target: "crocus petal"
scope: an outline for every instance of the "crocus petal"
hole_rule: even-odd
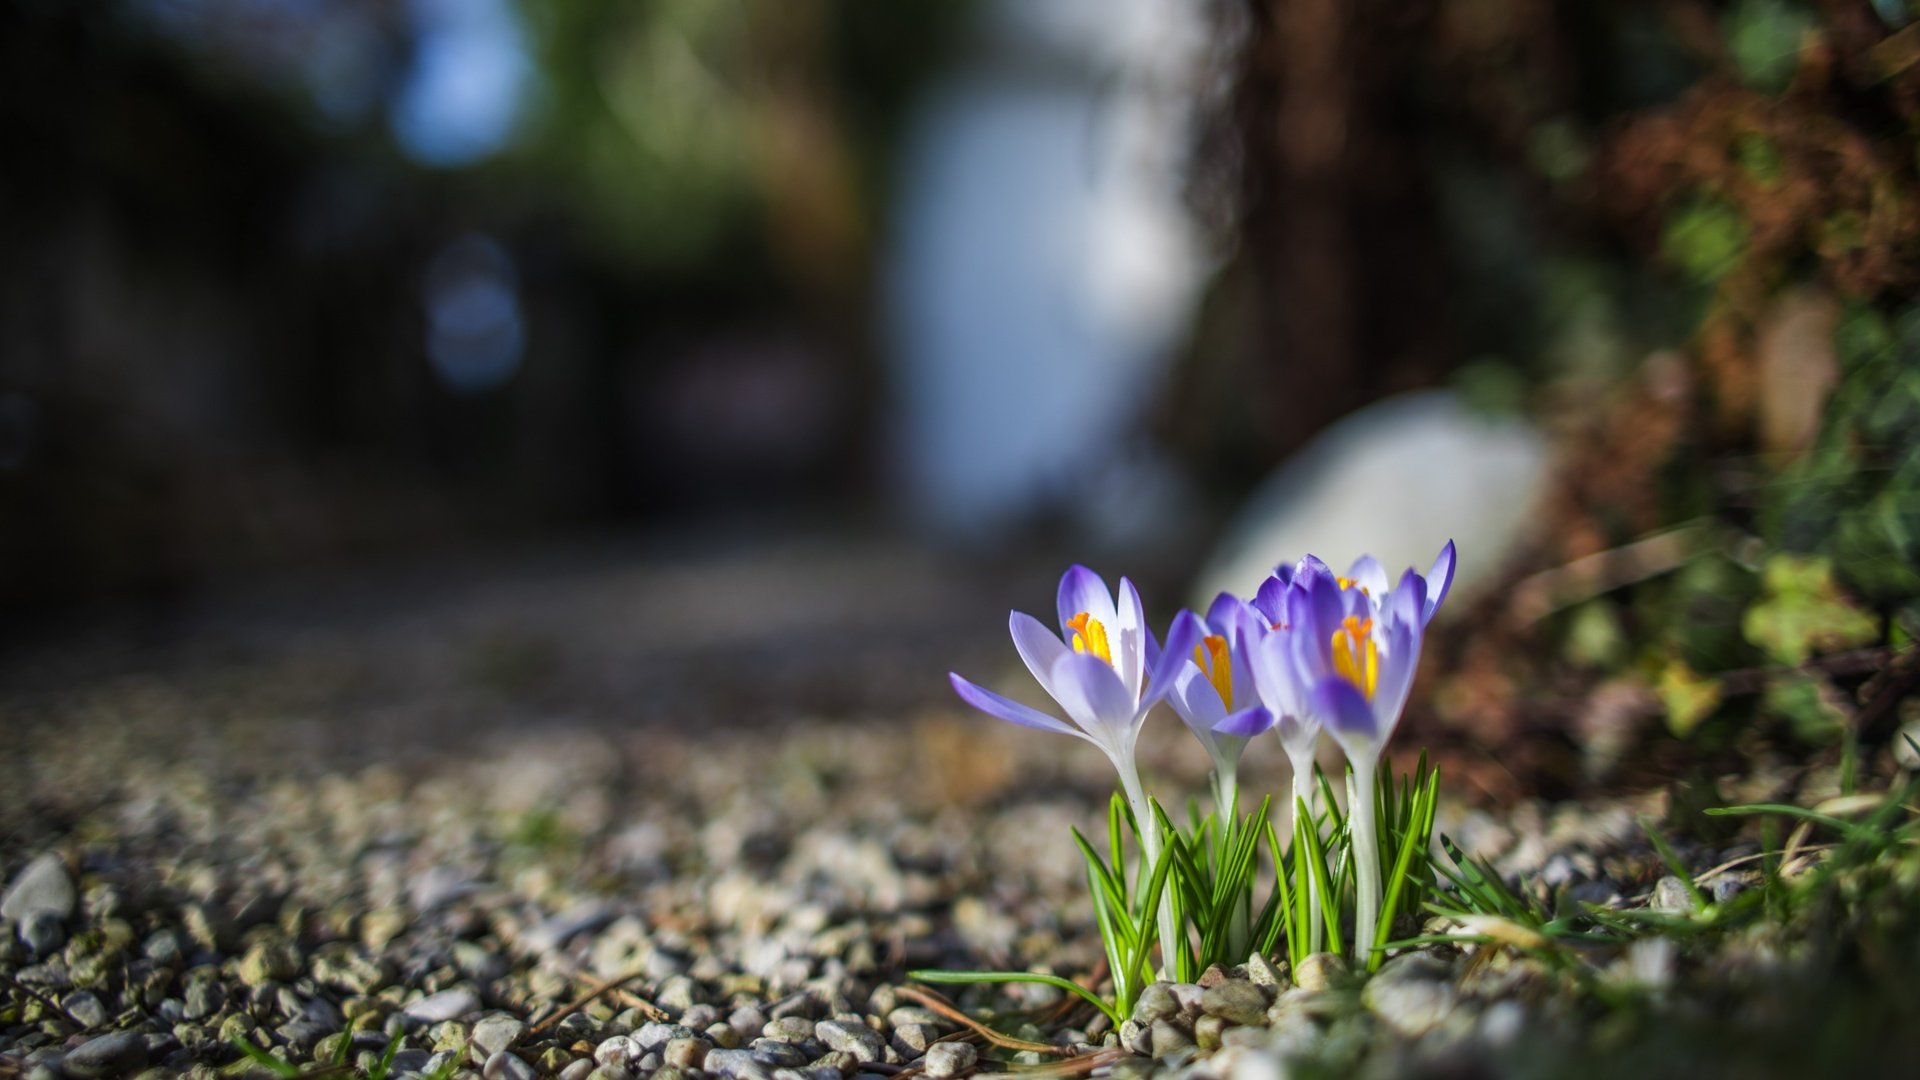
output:
[[[1056,662],[1051,675],[1056,699],[1074,721],[1098,742],[1111,748],[1119,748],[1123,739],[1130,737],[1135,711],[1133,698],[1123,686],[1113,668],[1091,654],[1065,653]]]
[[[1285,623],[1285,597],[1291,587],[1292,572],[1288,571],[1284,578],[1277,573],[1264,581],[1259,588],[1252,605],[1269,625],[1277,625]]]
[[[1052,672],[1054,664],[1060,656],[1070,652],[1067,646],[1038,620],[1022,612],[1010,612],[1009,629],[1016,650],[1034,677],[1049,694],[1053,696]]]
[[[1398,722],[1407,700],[1418,668],[1422,638],[1420,627],[1417,621],[1394,621],[1387,627],[1379,662],[1379,668],[1372,708],[1379,720],[1380,736],[1382,741],[1390,737]]]
[[[1378,602],[1387,595],[1391,582],[1383,565],[1373,555],[1363,555],[1353,563],[1347,575],[1358,587],[1363,589]]]
[[[1301,705],[1297,688],[1299,684],[1295,677],[1295,664],[1290,655],[1292,632],[1277,632],[1258,639],[1244,639],[1240,645],[1246,656],[1260,701],[1277,714],[1298,713]]]
[[[1426,578],[1428,593],[1422,622],[1430,621],[1446,598],[1453,581],[1456,559],[1456,549],[1453,541],[1449,540],[1437,556]]]
[[[1408,569],[1404,573],[1388,599],[1386,606],[1388,615],[1397,620],[1419,626],[1425,626],[1426,598],[1426,581],[1412,569]]]
[[[1212,730],[1229,713],[1217,690],[1197,665],[1190,662],[1178,668],[1173,677],[1174,686],[1167,695],[1168,702],[1188,726],[1198,733]]]
[[[1120,582],[1120,594],[1116,623],[1111,636],[1113,660],[1122,682],[1132,697],[1138,699],[1143,668],[1145,617],[1139,592],[1130,579],[1123,577]]]
[[[1296,666],[1313,681],[1332,675],[1331,639],[1347,614],[1346,605],[1340,589],[1330,579],[1321,584],[1312,585],[1288,594],[1288,640],[1296,658]]]
[[[1360,690],[1344,679],[1334,677],[1321,680],[1314,688],[1310,696],[1312,711],[1320,717],[1326,728],[1347,751],[1350,758],[1365,757],[1383,741],[1374,710]]]
[[[1312,584],[1318,579],[1330,579],[1334,577],[1330,567],[1321,559],[1311,554],[1306,554],[1296,565],[1293,576],[1293,582],[1304,586]]]
[[[1211,603],[1205,620],[1211,632],[1225,637],[1231,643],[1247,632],[1256,630],[1263,631],[1271,624],[1255,608],[1239,598],[1223,592]]]
[[[1113,599],[1102,577],[1085,567],[1077,564],[1070,567],[1061,578],[1057,596],[1057,605],[1062,637],[1066,640],[1072,632],[1068,624],[1077,615],[1084,612],[1111,628],[1117,620]]]
[[[1085,738],[1084,733],[1051,716],[975,685],[957,674],[950,673],[950,681],[957,694],[969,705],[996,718],[1027,727]]]
[[[1189,611],[1182,610],[1174,619],[1159,657],[1148,673],[1144,694],[1139,698],[1138,715],[1143,716],[1155,704],[1173,689],[1174,677],[1181,664],[1190,664],[1193,650],[1205,635],[1206,629],[1200,618]]]
[[[1250,738],[1267,730],[1274,725],[1273,713],[1263,707],[1256,706],[1235,712],[1226,716],[1213,726],[1212,730],[1221,734]]]

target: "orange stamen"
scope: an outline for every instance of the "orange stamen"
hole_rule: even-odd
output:
[[[1341,628],[1332,634],[1332,659],[1335,673],[1356,687],[1370,700],[1374,696],[1378,678],[1378,648],[1371,636],[1372,619],[1349,615],[1343,621]]]
[[[1089,613],[1081,612],[1069,619],[1067,624],[1074,632],[1071,645],[1076,653],[1090,653],[1110,665],[1114,664],[1106,628],[1100,621],[1091,619]]]
[[[1207,677],[1218,693],[1224,705],[1231,712],[1233,708],[1233,681],[1226,640],[1223,636],[1210,635],[1203,638],[1201,644],[1194,647],[1194,662]]]

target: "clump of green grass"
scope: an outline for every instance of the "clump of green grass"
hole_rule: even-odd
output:
[[[353,1078],[357,1080],[387,1080],[404,1037],[403,1033],[396,1033],[389,1041],[378,1061],[370,1068],[361,1069],[350,1064],[351,1039],[341,1039],[330,1062],[304,1068],[279,1058],[242,1036],[233,1038],[233,1046],[261,1069],[273,1076],[284,1078]],[[461,1057],[456,1055],[428,1075],[429,1080],[448,1080],[460,1067]]]

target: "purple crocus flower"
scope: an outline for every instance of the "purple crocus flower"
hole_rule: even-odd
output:
[[[1385,570],[1370,556],[1357,561],[1346,577],[1333,576],[1319,560],[1303,560],[1285,597],[1287,631],[1282,645],[1269,643],[1261,655],[1269,665],[1290,660],[1290,671],[1274,672],[1276,679],[1290,675],[1301,705],[1329,731],[1345,750],[1351,765],[1349,799],[1356,872],[1356,957],[1365,960],[1372,950],[1380,896],[1380,886],[1373,788],[1380,754],[1398,724],[1417,670],[1424,630],[1450,588],[1455,560],[1454,545],[1449,541],[1432,565],[1434,585],[1411,568],[1389,589]]]
[[[1416,671],[1425,628],[1450,589],[1455,561],[1455,547],[1449,540],[1434,562],[1428,579],[1409,568],[1391,588],[1383,567],[1369,555],[1357,560],[1346,576],[1334,576],[1318,559],[1303,560],[1286,598],[1285,622],[1289,626],[1284,655],[1275,650],[1273,657],[1291,659],[1291,680],[1300,705],[1328,729],[1358,767],[1360,758],[1376,758],[1399,722]]]
[[[1137,824],[1147,865],[1158,862],[1162,845],[1158,821],[1147,800],[1135,760],[1135,744],[1145,716],[1177,685],[1174,676],[1206,632],[1196,615],[1183,611],[1174,619],[1163,650],[1147,627],[1138,591],[1128,579],[1121,578],[1118,602],[1097,573],[1075,564],[1061,578],[1057,601],[1060,630],[1058,637],[1035,618],[1017,611],[1010,614],[1010,631],[1017,651],[1037,681],[1069,716],[1070,724],[973,684],[957,674],[949,674],[954,689],[964,701],[991,716],[1028,727],[1080,737],[1100,748],[1114,765]],[[1170,956],[1179,931],[1171,902],[1159,905],[1163,964]]]
[[[1058,593],[1059,635],[1031,616],[1017,611],[1010,613],[1010,631],[1016,649],[1032,674],[1071,719],[1071,724],[978,686],[956,674],[949,675],[954,689],[968,704],[995,717],[1020,725],[1082,738],[1104,750],[1127,784],[1134,778],[1134,745],[1144,717],[1175,687],[1174,674],[1205,631],[1195,615],[1185,611],[1173,622],[1164,651],[1147,628],[1138,591],[1128,579],[1121,578],[1118,603],[1099,575],[1077,564],[1062,576]]]
[[[1265,627],[1259,612],[1246,602],[1223,592],[1214,601],[1205,620],[1204,635],[1193,649],[1192,659],[1175,670],[1168,701],[1207,751],[1213,763],[1217,784],[1217,808],[1225,813],[1236,813],[1237,766],[1249,737],[1271,726],[1272,718],[1257,694],[1243,643]]]

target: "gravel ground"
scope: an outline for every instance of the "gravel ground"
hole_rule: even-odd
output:
[[[1329,958],[1293,971],[1265,959],[1148,992],[1120,1030],[1044,986],[956,994],[968,1014],[997,1016],[998,1046],[902,980],[912,966],[1023,967],[1083,976],[1100,961],[1068,826],[1094,827],[1112,780],[1093,749],[962,714],[940,696],[885,689],[942,671],[952,654],[983,658],[989,638],[941,639],[921,607],[1005,609],[960,581],[928,589],[916,561],[810,549],[790,554],[828,592],[839,575],[896,575],[878,607],[809,625],[799,616],[747,622],[801,655],[774,663],[775,645],[715,622],[696,646],[661,636],[670,594],[698,613],[712,600],[700,582],[738,576],[724,558],[662,571],[576,574],[413,606],[406,618],[338,620],[261,647],[257,620],[183,636],[163,659],[108,650],[12,670],[4,734],[16,777],[0,813],[0,1076],[234,1075],[256,1068],[234,1048],[241,1037],[294,1064],[373,1066],[396,1034],[395,1075],[653,1077],[657,1080],[834,1080],[1035,1069],[1042,1075],[1274,1078],[1304,1069],[1370,1075],[1578,1075],[1585,1053],[1633,1039],[1542,966],[1508,953],[1442,946],[1400,956],[1364,985]],[[1663,812],[1659,798],[1582,807],[1521,806],[1499,816],[1448,810],[1441,828],[1544,893],[1619,905],[1691,905],[1646,846],[1634,817]],[[1684,1020],[1703,998],[1681,988],[1747,986],[1755,1025],[1787,1007],[1764,994],[1792,969],[1764,943],[1703,958],[1656,940],[1591,960],[1598,978]],[[775,685],[837,687],[867,671],[881,688],[860,708],[829,692],[818,709],[740,723],[730,718]],[[1166,716],[1144,753],[1164,792],[1200,792],[1204,758]],[[1279,791],[1278,754],[1261,747],[1242,783]],[[623,635],[639,636],[644,671],[615,675]],[[1699,869],[1752,849],[1685,848]],[[654,598],[644,619],[624,613],[634,596]],[[1729,871],[1714,886],[1729,893],[1748,880]]]

